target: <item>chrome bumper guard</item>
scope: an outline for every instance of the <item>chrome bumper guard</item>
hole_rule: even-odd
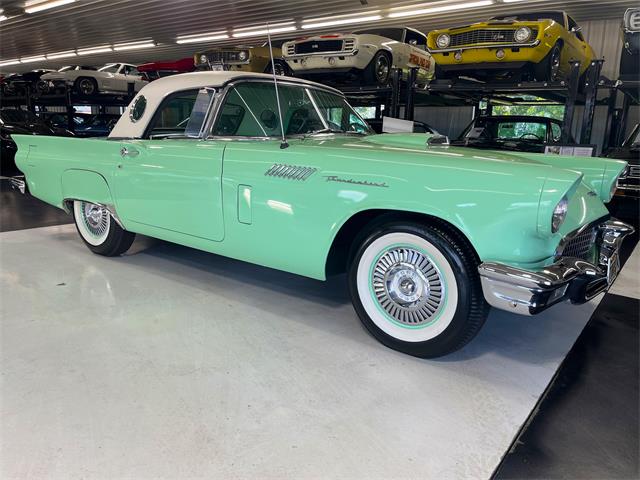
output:
[[[20,191],[20,193],[25,194],[26,188],[26,183],[24,177],[25,176],[17,176],[15,177],[11,177],[10,180],[10,184],[13,189],[16,189]]]
[[[492,307],[524,315],[534,315],[559,302],[567,299],[576,304],[584,303],[608,289],[615,279],[620,269],[618,252],[621,244],[625,237],[634,232],[634,227],[614,219],[610,219],[599,225],[599,234],[597,238],[598,260],[597,265],[574,257],[562,257],[556,262],[540,270],[532,271],[493,262],[485,262],[478,267],[485,299]]]

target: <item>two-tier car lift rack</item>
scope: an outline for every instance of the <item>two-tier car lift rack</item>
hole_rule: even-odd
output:
[[[579,76],[580,62],[572,62],[570,74],[566,80],[554,82],[524,81],[498,81],[482,82],[464,78],[453,80],[434,80],[424,85],[417,84],[417,69],[411,69],[404,76],[399,68],[392,72],[392,80],[389,87],[337,86],[355,106],[371,106],[376,108],[376,119],[381,117],[381,105],[385,105],[385,115],[400,118],[402,106],[404,120],[414,120],[415,106],[473,106],[479,113],[481,102],[486,102],[487,107],[482,113],[491,114],[492,105],[559,104],[565,106],[563,124],[562,141],[567,142],[571,137],[576,105],[584,105],[577,141],[583,144],[590,144],[596,104],[607,105],[607,122],[603,150],[621,143],[629,106],[638,103],[638,82],[613,81],[601,75],[603,60],[594,60],[583,76]],[[622,109],[617,108],[618,91],[624,94]],[[607,98],[598,99],[598,92],[609,90]]]
[[[107,94],[83,95],[79,95],[69,86],[65,87],[64,92],[52,94],[32,94],[29,89],[25,89],[25,96],[9,96],[3,95],[0,99],[0,104],[4,107],[13,107],[24,108],[35,113],[37,107],[42,111],[49,107],[65,107],[68,118],[67,124],[70,131],[73,131],[74,127],[73,116],[75,112],[74,107],[80,105],[93,106],[97,106],[102,114],[106,107],[126,107],[131,101],[135,95],[134,87],[134,83],[128,83],[128,93],[119,95]]]

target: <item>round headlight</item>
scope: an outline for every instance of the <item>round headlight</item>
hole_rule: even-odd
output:
[[[551,228],[552,233],[556,233],[560,228],[564,221],[565,221],[568,209],[568,199],[564,195],[554,209],[552,217]]]
[[[532,35],[532,30],[528,27],[524,26],[519,28],[515,31],[514,38],[516,42],[521,43],[527,42],[530,39]]]
[[[240,51],[238,55],[239,60],[242,61],[246,60],[248,57],[248,52],[244,51]]]
[[[450,44],[450,36],[447,34],[441,34],[437,37],[436,42],[438,47],[441,48],[445,48],[449,46]]]
[[[208,61],[208,59],[206,55],[201,55],[200,58],[200,63],[206,64]]]

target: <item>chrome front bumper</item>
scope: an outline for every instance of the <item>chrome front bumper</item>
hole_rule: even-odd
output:
[[[556,262],[539,270],[531,271],[493,262],[485,262],[478,267],[485,299],[492,307],[524,315],[533,315],[542,311],[554,304],[567,299],[576,304],[584,303],[608,289],[616,278],[620,268],[618,252],[624,238],[634,232],[634,228],[613,218],[599,225],[599,234],[597,238],[598,259],[597,265],[574,257],[562,257]]]

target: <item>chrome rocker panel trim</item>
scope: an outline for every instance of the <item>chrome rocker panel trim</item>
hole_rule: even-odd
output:
[[[634,227],[614,219],[610,219],[600,224],[597,242],[598,251],[598,265],[573,257],[562,257],[553,264],[536,271],[532,271],[494,262],[484,262],[478,268],[485,299],[493,307],[523,315],[534,315],[559,302],[567,299],[576,304],[584,303],[608,289],[615,279],[615,275],[609,280],[608,269],[610,260],[614,261],[624,237],[634,232]]]

